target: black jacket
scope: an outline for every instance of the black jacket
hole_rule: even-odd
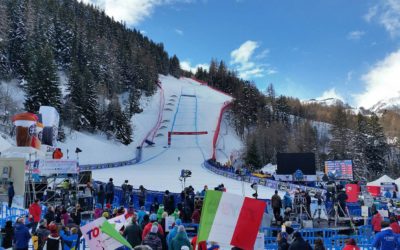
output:
[[[12,247],[12,243],[14,235],[14,227],[13,229],[12,225],[6,225],[6,227],[2,229],[1,228],[1,233],[3,238],[2,239],[2,247],[6,249]]]
[[[296,238],[291,244],[289,248],[289,250],[312,250],[312,248],[308,242],[307,242],[302,238]]]

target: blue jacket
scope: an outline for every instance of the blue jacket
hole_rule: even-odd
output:
[[[28,248],[29,241],[31,237],[31,236],[28,229],[24,224],[20,223],[16,223],[15,225],[14,238],[13,240],[16,248]]]
[[[64,248],[62,249],[67,250],[75,249],[76,244],[77,246],[78,235],[76,234],[70,235],[66,235],[62,229],[60,232],[60,236],[64,242],[63,244]],[[71,244],[66,244],[65,241],[66,241]],[[70,245],[71,247],[67,246]]]
[[[287,193],[284,195],[283,204],[284,208],[289,207],[291,208],[292,206],[292,200],[289,193]]]
[[[13,197],[15,194],[14,188],[11,184],[8,188],[8,197]]]
[[[140,210],[140,212],[139,210],[137,214],[138,220],[138,221],[139,226],[142,222],[144,217],[145,214],[146,216],[146,212],[142,210]]]
[[[397,249],[398,245],[398,238],[399,236],[393,233],[392,229],[389,227],[382,229],[382,231],[376,234],[374,240],[372,244],[377,250],[392,250]]]

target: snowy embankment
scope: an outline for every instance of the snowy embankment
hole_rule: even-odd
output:
[[[197,190],[201,190],[205,184],[213,188],[223,183],[230,193],[242,194],[242,182],[217,175],[209,171],[202,166],[204,160],[210,158],[212,154],[212,141],[220,110],[223,104],[231,98],[188,78],[176,79],[172,77],[161,76],[160,80],[164,90],[165,100],[162,123],[154,139],[154,146],[144,146],[142,161],[138,164],[112,169],[93,170],[93,175],[96,180],[107,181],[112,176],[116,185],[122,184],[126,179],[136,187],[143,184],[147,189],[156,190],[169,190],[175,192],[181,192],[183,183],[179,180],[181,169],[187,169],[192,171],[192,177],[186,179],[186,186],[191,185]],[[158,116],[156,102],[134,117],[136,136],[142,138],[147,129],[151,129]],[[219,140],[218,147],[225,153],[217,153],[218,159],[227,159],[219,155],[229,155],[231,149],[236,149],[241,145],[230,127],[223,124],[220,128],[224,138]],[[207,135],[172,135],[171,146],[168,148],[168,134],[170,130],[178,132],[208,131]],[[273,190],[261,186],[259,192],[261,198],[270,198]],[[250,196],[253,192],[248,184],[244,184],[243,187],[246,195]]]

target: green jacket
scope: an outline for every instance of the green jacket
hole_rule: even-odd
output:
[[[162,214],[164,213],[164,207],[162,206],[160,206],[157,212],[157,218],[158,222],[161,222],[162,218]]]

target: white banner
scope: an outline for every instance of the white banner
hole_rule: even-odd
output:
[[[169,216],[165,218],[165,232],[167,232],[171,231],[173,227],[172,227],[175,221],[175,217],[171,216]]]
[[[113,250],[123,246],[122,244],[108,235],[102,232],[100,228],[106,220],[103,216],[93,221],[81,227],[81,231],[90,250]]]
[[[369,210],[367,206],[361,206],[361,216],[364,217],[368,217],[369,215],[369,211],[368,213]]]
[[[118,216],[117,216],[108,220],[109,223],[113,225],[114,225],[114,226],[117,231],[121,231],[119,230],[125,225],[126,221],[125,214],[123,214]]]
[[[40,164],[39,163],[39,167],[40,175],[62,174],[75,174],[79,173],[79,167],[76,160],[46,160]]]

